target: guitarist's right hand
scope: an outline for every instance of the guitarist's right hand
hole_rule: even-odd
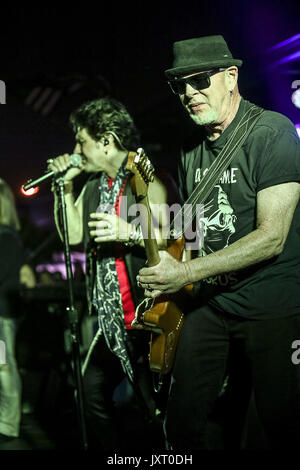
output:
[[[187,263],[178,261],[165,251],[159,251],[161,261],[156,265],[151,267],[143,268],[139,271],[139,275],[137,277],[137,281],[141,287],[145,288],[145,295],[148,297],[155,298],[166,293],[173,293],[179,291],[184,286],[192,282],[189,280]]]

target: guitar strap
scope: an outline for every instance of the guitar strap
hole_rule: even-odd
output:
[[[230,137],[209,168],[205,176],[193,191],[181,209],[176,215],[171,223],[170,232],[170,238],[176,239],[181,237],[184,233],[182,220],[189,226],[195,217],[197,205],[204,203],[223,174],[228,167],[247,138],[264,110],[256,105],[252,105],[242,117]]]
[[[182,237],[184,230],[182,221],[188,221],[188,225],[190,225],[196,213],[197,204],[201,204],[206,200],[221,177],[249,135],[264,110],[256,105],[252,105],[242,117],[224,146],[217,156],[204,177],[194,190],[179,212],[175,215],[170,227],[170,239],[176,239]],[[141,321],[142,313],[154,307],[155,299],[151,298],[145,298],[136,308],[135,318],[131,325],[138,325]]]

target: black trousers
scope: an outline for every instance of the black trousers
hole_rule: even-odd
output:
[[[269,449],[297,449],[300,441],[300,366],[293,364],[291,357],[293,352],[292,345],[293,341],[300,338],[300,315],[286,318],[259,321],[245,319],[224,313],[208,306],[202,306],[186,315],[177,353],[171,381],[170,394],[167,406],[165,425],[167,441],[173,450],[192,450],[213,449],[213,444],[209,435],[209,423],[215,406],[218,402],[225,378],[228,377],[229,394],[227,420],[232,433],[239,434],[246,412],[251,390],[253,390],[258,417],[263,427]]]
[[[94,348],[87,367],[83,377],[83,383],[85,402],[85,412],[89,444],[89,448],[105,451],[118,450],[122,448],[122,438],[121,433],[126,433],[126,429],[119,430],[117,420],[115,414],[115,409],[113,399],[114,390],[120,383],[125,376],[119,360],[109,349],[106,344],[104,337],[101,335]],[[139,411],[146,423],[155,418],[156,404],[154,400],[154,395],[152,379],[147,358],[149,339],[143,332],[134,332],[128,331],[129,336],[128,347],[132,362],[135,371],[136,381],[133,385],[135,402]],[[132,435],[132,442],[134,443],[136,437]]]

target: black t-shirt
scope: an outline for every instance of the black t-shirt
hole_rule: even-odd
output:
[[[282,183],[300,180],[300,142],[294,126],[286,117],[278,113],[265,110],[247,139],[204,204],[204,211],[197,223],[203,235],[203,244],[196,256],[206,256],[230,245],[256,228],[256,200],[258,192],[268,187]],[[283,251],[277,256],[249,268],[212,277],[201,281],[200,297],[221,310],[244,317],[260,319],[272,318],[300,313],[300,205],[298,203]],[[201,134],[201,130],[184,146],[179,170],[180,191],[184,202],[188,198],[227,141],[240,118],[252,104],[242,99],[236,117],[217,140],[210,142]]]

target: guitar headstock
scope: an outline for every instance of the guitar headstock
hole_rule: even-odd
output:
[[[136,196],[140,197],[144,197],[147,195],[148,187],[149,183],[154,180],[154,170],[153,166],[141,147],[139,148],[136,153],[132,152],[129,153],[126,169],[133,173],[134,176],[131,180],[131,184],[133,192]]]

